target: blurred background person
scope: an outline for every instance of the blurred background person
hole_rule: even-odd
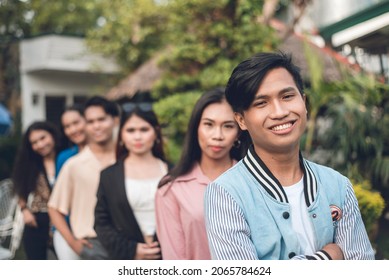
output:
[[[65,109],[61,117],[61,124],[63,132],[66,137],[67,142],[72,146],[60,152],[56,160],[56,175],[58,175],[64,163],[70,158],[80,152],[81,152],[87,143],[86,126],[86,121],[83,115],[83,105],[79,104],[73,104]],[[77,259],[78,255],[75,253],[62,236],[59,231],[57,231],[53,226],[53,243],[55,251],[57,258],[61,260],[66,259]],[[68,215],[65,220],[69,223]]]
[[[86,132],[88,136],[88,143],[81,152],[67,160],[60,172],[51,197],[49,201],[49,214],[52,222],[72,249],[79,256],[76,258],[89,259],[108,259],[108,254],[97,238],[96,233],[93,228],[94,222],[94,211],[97,200],[96,195],[99,182],[100,171],[115,162],[115,144],[113,132],[118,122],[119,111],[117,104],[114,103],[101,96],[95,96],[88,99],[85,104],[84,115],[86,122]],[[69,215],[70,225],[66,222],[66,215]]]
[[[180,160],[167,176],[161,180],[156,196],[157,235],[161,245],[163,259],[211,259],[204,220],[203,198],[206,187],[209,183],[235,164],[243,155],[243,146],[240,139],[240,130],[234,118],[234,114],[230,105],[226,102],[223,89],[217,88],[202,95],[195,105],[190,119],[182,153]]]
[[[87,137],[85,129],[86,125],[85,119],[83,115],[83,105],[79,104],[73,104],[65,109],[61,117],[61,124],[63,133],[66,137],[66,141],[72,146],[60,152],[57,158],[56,163],[56,173],[57,176],[65,161],[79,152],[84,148],[87,143]]]
[[[150,103],[141,103],[126,103],[122,105],[123,109],[118,136],[117,151],[117,162],[113,165],[102,171],[97,195],[98,199],[95,211],[95,230],[100,241],[107,250],[112,259],[161,259],[160,248],[155,235],[156,230],[155,217],[155,195],[159,181],[168,172],[168,166],[165,159],[160,125]]]
[[[25,225],[23,236],[23,244],[27,259],[43,260],[47,258],[47,253],[49,246],[50,237],[49,233],[50,229],[50,223],[47,205],[53,184],[55,180],[55,161],[59,148],[60,131],[51,123],[44,121],[39,121],[31,124],[27,129],[22,138],[22,142],[15,161],[12,179],[14,184],[14,189],[19,198],[19,205],[22,211]]]

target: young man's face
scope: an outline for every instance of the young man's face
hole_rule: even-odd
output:
[[[299,140],[306,127],[307,116],[307,112],[305,104],[305,98],[300,93],[290,73],[285,68],[277,68],[269,71],[263,80],[250,107],[242,114],[236,113],[235,117],[242,130],[248,130],[254,144],[256,152],[279,153],[285,153],[299,148]]]
[[[96,144],[103,145],[108,143],[113,140],[113,132],[115,125],[115,118],[105,112],[103,108],[99,106],[91,106],[86,109],[84,113],[86,121],[86,131],[88,136],[88,140]]]

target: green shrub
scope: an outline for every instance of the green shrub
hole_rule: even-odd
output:
[[[353,185],[354,189],[359,205],[363,221],[364,221],[367,232],[371,234],[371,232],[381,216],[385,206],[385,202],[383,198],[379,192],[373,191],[369,182],[364,180],[362,183],[357,183]]]
[[[183,141],[187,130],[188,122],[194,106],[194,105],[202,93],[197,92],[190,92],[188,93],[171,95],[160,100],[154,104],[154,109],[162,126],[162,131],[165,141],[165,148],[168,159],[173,163],[177,162],[181,154]]]

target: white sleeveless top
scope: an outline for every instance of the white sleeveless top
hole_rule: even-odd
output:
[[[154,235],[156,231],[155,210],[155,194],[157,190],[158,183],[167,172],[165,164],[161,161],[159,161],[161,175],[155,178],[140,179],[126,178],[125,181],[125,185],[127,198],[142,232],[142,234],[147,236]]]

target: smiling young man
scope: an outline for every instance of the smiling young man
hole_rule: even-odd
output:
[[[235,118],[242,130],[247,130],[253,142],[245,158],[210,184],[207,189],[205,196],[206,223],[211,254],[213,259],[345,259],[374,259],[374,253],[368,238],[358,207],[358,203],[349,180],[334,170],[311,162],[303,158],[300,151],[300,139],[306,128],[307,114],[303,84],[298,68],[291,62],[291,57],[281,53],[260,53],[238,64],[230,78],[225,92],[227,100],[235,112]]]
[[[114,129],[117,125],[119,112],[116,104],[99,96],[89,98],[85,104],[84,115],[86,122],[86,132],[88,139],[88,144],[82,151],[68,160],[64,165],[59,174],[48,204],[50,217],[53,224],[73,250],[75,254],[69,257],[76,259],[79,257],[83,259],[108,259],[108,254],[98,240],[94,227],[94,211],[97,200],[96,196],[101,170],[115,162],[115,154]],[[70,228],[65,219],[66,215],[70,215]]]

